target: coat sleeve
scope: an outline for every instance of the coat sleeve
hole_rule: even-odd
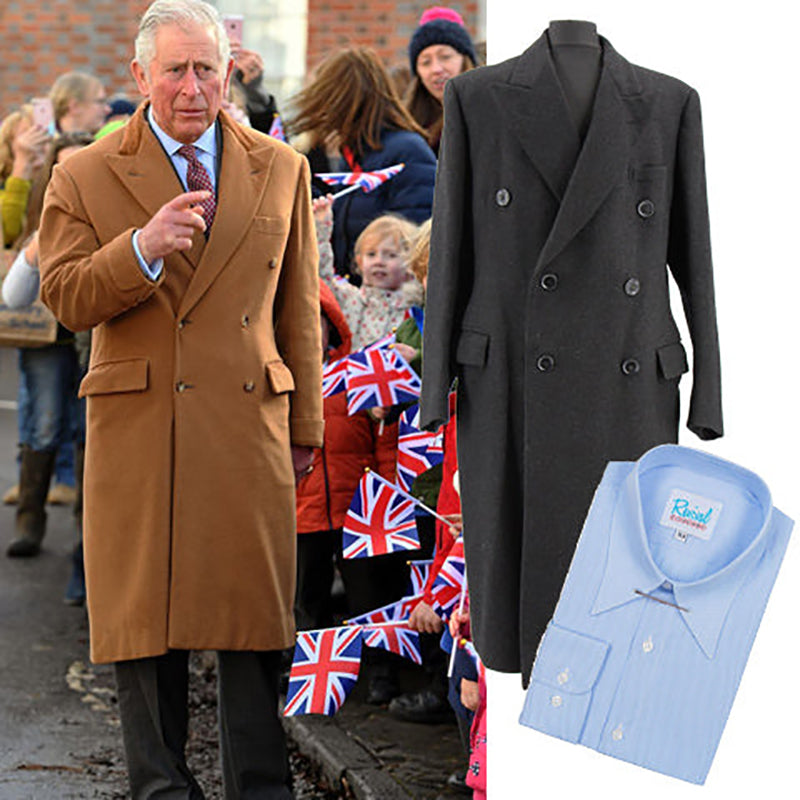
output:
[[[715,307],[700,105],[698,94],[692,89],[684,106],[678,138],[670,226],[668,261],[672,274],[680,290],[693,347],[693,383],[687,426],[701,439],[708,440],[723,436],[719,347]]]
[[[72,331],[87,330],[128,310],[150,297],[163,278],[164,271],[156,282],[146,277],[138,263],[132,244],[133,228],[127,229],[101,247],[83,204],[78,187],[64,164],[55,169],[47,190],[39,233],[41,286],[41,298],[60,322]]]
[[[448,392],[456,375],[455,352],[461,318],[472,281],[470,201],[471,181],[466,127],[454,79],[446,85],[444,100],[444,124],[435,188],[423,347],[424,352],[421,403],[421,423],[424,428],[435,429],[448,418]]]
[[[320,447],[323,442],[322,379],[322,364],[318,267],[318,251],[310,195],[310,178],[308,162],[302,157],[296,189],[290,229],[275,304],[275,327],[277,348],[293,375],[295,386],[292,397],[290,417],[291,441],[293,445]]]

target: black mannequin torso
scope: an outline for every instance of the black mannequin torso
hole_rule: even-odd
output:
[[[569,21],[551,21],[547,31],[551,51],[559,80],[572,117],[582,140],[589,125],[594,98],[600,72],[602,51],[595,24],[591,22],[567,20]]]

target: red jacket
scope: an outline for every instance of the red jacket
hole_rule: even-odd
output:
[[[379,425],[364,411],[348,417],[346,394],[340,393],[324,400],[325,431],[323,448],[315,450],[311,472],[301,480],[297,488],[297,533],[307,533],[340,528],[365,468],[369,467],[387,479],[394,480],[396,465],[397,423],[385,426],[383,433],[379,435]],[[337,333],[340,342],[326,353],[329,360],[341,358],[350,352],[352,336],[345,318],[331,291],[324,283],[320,282],[321,310]]]

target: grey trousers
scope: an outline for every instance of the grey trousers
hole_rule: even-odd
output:
[[[188,726],[188,651],[172,650],[161,656],[116,662],[115,669],[125,750],[132,800],[204,800],[203,792],[187,766],[185,756]],[[219,651],[217,655],[220,743],[226,800],[292,800],[291,783],[284,731],[278,715],[278,690],[282,652]]]

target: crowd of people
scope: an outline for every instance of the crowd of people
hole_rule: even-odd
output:
[[[108,322],[121,314],[129,318],[160,287],[174,311],[182,308],[171,259],[184,251],[188,260],[202,231],[211,250],[216,212],[218,228],[227,178],[225,156],[213,144],[210,161],[204,161],[200,135],[216,124],[214,61],[225,69],[227,45],[201,0],[157,0],[143,18],[133,70],[147,103],[140,109],[128,97],[108,97],[108,89],[94,76],[72,71],[56,80],[49,92],[53,110],[51,129],[38,125],[29,104],[12,111],[0,125],[0,202],[4,246],[14,260],[1,288],[7,307],[25,309],[41,292],[48,307],[68,310],[53,342],[43,347],[19,349],[19,483],[6,500],[16,503],[15,534],[6,554],[15,558],[35,557],[47,532],[45,508],[51,481],[75,485],[76,544],[64,600],[83,606],[85,598],[83,531],[83,467],[87,441],[85,398],[78,399],[81,382],[100,357],[92,358],[92,327],[105,364],[119,335]],[[423,14],[409,43],[409,71],[405,87],[371,48],[353,47],[326,56],[302,90],[287,100],[282,121],[293,149],[304,155],[296,197],[313,195],[307,219],[295,198],[284,259],[315,257],[322,359],[327,364],[394,334],[394,349],[421,375],[422,331],[436,162],[442,130],[442,97],[448,79],[479,64],[474,44],[461,17],[452,8],[432,7]],[[423,723],[457,719],[465,747],[465,768],[451,782],[476,797],[485,797],[485,688],[481,665],[468,655],[469,647],[456,649],[455,669],[439,643],[445,628],[457,642],[469,640],[468,596],[449,619],[444,616],[430,593],[437,574],[461,532],[454,412],[443,431],[444,462],[419,475],[410,493],[438,512],[443,520],[419,509],[416,518],[421,550],[362,559],[342,559],[343,520],[366,467],[393,482],[396,477],[399,405],[348,413],[346,394],[336,394],[323,400],[324,435],[294,434],[311,429],[312,414],[292,422],[292,467],[296,478],[297,575],[293,614],[298,630],[328,628],[339,622],[332,595],[336,572],[342,577],[350,618],[398,600],[407,593],[409,557],[433,560],[421,597],[410,611],[409,626],[420,633],[425,680],[423,690],[402,694],[397,677],[398,658],[372,649],[365,656],[367,701],[400,719]],[[137,125],[156,133],[187,193],[163,205],[146,225],[137,225],[129,250],[139,287],[121,268],[105,283],[93,252],[55,253],[67,247],[91,249],[74,222],[95,225],[90,209],[77,209],[63,181],[44,198],[55,168],[98,140],[139,147]],[[222,142],[230,123],[276,136],[277,100],[262,89],[264,63],[257,53],[235,45],[228,93],[220,97]],[[96,632],[106,623],[92,597],[104,567],[100,547],[87,541],[90,623],[93,625],[93,657],[126,665],[153,655],[136,634],[113,647]],[[270,283],[266,289],[254,285],[252,297],[275,298],[274,337],[288,337],[275,360],[267,362],[267,379],[278,399],[296,383],[299,398],[303,376],[270,369],[316,327],[290,334],[281,331],[283,306],[296,302],[301,290]],[[90,375],[80,393],[100,405],[113,393],[139,392],[157,380],[155,361],[135,375],[132,367],[121,383]],[[150,797],[143,745],[134,743],[134,701],[121,708],[133,797]],[[372,191],[344,193],[333,200],[334,189],[317,176],[337,171],[360,174],[402,164],[401,171]],[[241,629],[222,646],[212,636],[186,634],[176,649],[279,650],[253,643]],[[145,696],[144,679],[126,666],[118,666],[117,680],[131,697]],[[83,310],[68,295],[89,282],[103,311]],[[243,335],[259,326],[262,309],[249,299],[238,317]],[[103,227],[94,227],[96,254],[116,245]],[[227,657],[219,667],[239,681],[249,668]],[[268,215],[256,242],[242,248],[272,247]],[[184,765],[169,774],[202,795]],[[74,182],[89,168],[89,152],[74,160]],[[196,144],[199,161],[166,143]],[[106,434],[90,422],[89,449]],[[103,299],[112,289],[129,294],[116,305]],[[184,743],[180,734],[167,744],[178,759]],[[223,757],[227,787],[240,780]],[[177,661],[159,662],[157,670],[183,670]],[[196,320],[191,308],[181,317],[177,329]],[[246,133],[235,134],[246,148],[256,147]],[[175,384],[180,394],[195,388],[182,380]],[[100,478],[93,477],[87,495],[99,491]],[[306,252],[295,254],[295,229]],[[231,712],[237,700],[220,689]],[[150,477],[139,479],[139,491],[148,492]],[[187,583],[203,580],[203,575],[184,574]],[[171,455],[174,476],[180,452]],[[62,474],[74,467],[74,482]],[[198,170],[206,182],[192,183]]]

